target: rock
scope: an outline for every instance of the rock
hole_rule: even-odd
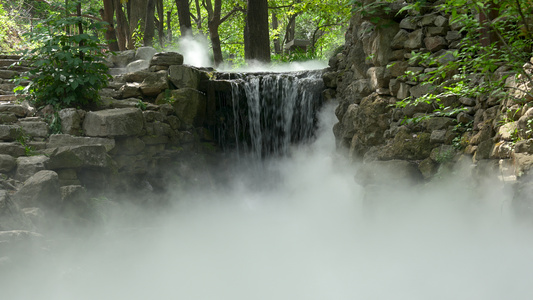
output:
[[[150,62],[150,66],[165,66],[167,67],[173,65],[182,65],[183,63],[183,56],[180,54],[176,52],[159,52],[161,53],[156,53],[153,57]]]
[[[419,84],[412,87],[411,87],[409,91],[411,96],[415,98],[415,99],[423,96],[434,91],[435,87],[433,85],[429,84]]]
[[[152,58],[157,52],[153,47],[145,46],[144,47],[140,47],[136,50],[135,57],[136,60],[144,60],[149,62]]]
[[[188,88],[183,88],[185,89],[173,90],[171,92],[172,98],[171,103],[175,110],[176,114],[181,121],[186,125],[201,126],[205,120],[206,98],[203,94],[196,90]]]
[[[0,141],[13,141],[20,137],[21,133],[20,126],[16,125],[10,125],[2,124],[4,125],[0,125]]]
[[[417,20],[413,17],[406,17],[408,18],[404,18],[400,21],[400,25],[399,25],[401,29],[415,30],[417,27]]]
[[[510,158],[514,147],[514,144],[510,142],[501,141],[494,144],[490,157],[492,159],[505,159]]]
[[[433,14],[428,14],[430,15],[425,15],[420,19],[419,24],[422,27],[426,27],[430,25],[433,25],[437,17],[437,16]]]
[[[2,231],[19,230],[33,230],[34,227],[31,221],[24,213],[11,199],[8,193],[4,190],[0,190],[0,240],[2,240]]]
[[[474,155],[474,160],[476,161],[478,160],[489,159],[493,150],[494,142],[490,139],[482,141],[478,144],[477,150]]]
[[[448,63],[448,62],[455,61],[456,59],[455,55],[453,50],[447,50],[443,49],[438,51],[432,55],[436,59],[439,64],[444,65]]]
[[[476,104],[474,99],[465,97],[460,97],[459,100],[460,103],[466,106],[475,106],[475,104]]]
[[[52,208],[58,208],[60,205],[60,200],[58,176],[56,172],[49,170],[43,170],[38,172],[25,181],[22,187],[13,196],[14,202],[18,204],[19,207],[24,208],[29,207]]]
[[[49,134],[49,127],[47,123],[43,121],[22,121],[23,119],[18,123],[24,135],[28,135],[32,137],[40,137],[44,138],[48,136]]]
[[[145,79],[153,74],[153,72],[150,72],[146,70],[140,70],[138,71],[132,72],[124,74],[122,77],[125,82],[130,82],[128,83],[134,82],[139,83],[145,80]]]
[[[443,27],[428,27],[427,26],[426,31],[427,36],[442,36],[446,34],[447,32],[447,28]]]
[[[423,47],[423,30],[419,29],[408,34],[408,39],[404,44],[404,48],[409,50],[413,50],[418,49]]]
[[[522,138],[523,139],[528,139],[532,137],[533,137],[533,108],[529,108],[524,114],[517,122],[518,132],[518,136]]]
[[[121,96],[121,98],[127,98],[138,97],[140,98],[142,96],[141,91],[139,88],[140,87],[140,83],[134,82],[136,83],[128,83],[122,86],[119,90],[119,92]]]
[[[160,71],[153,74],[144,79],[144,81],[138,86],[143,95],[148,96],[156,96],[165,90],[169,88],[167,72],[165,71]]]
[[[81,122],[85,114],[85,111],[74,109],[76,108],[67,108],[59,111],[58,115],[61,121],[62,133],[72,135],[80,135],[82,132]]]
[[[533,154],[533,139],[528,139],[526,140],[521,140],[517,142],[516,142],[514,150],[515,153],[524,153]]]
[[[401,49],[403,49],[403,47],[405,43],[409,38],[409,32],[405,31],[407,30],[400,29],[396,35],[392,38],[391,48],[396,50]]]
[[[378,159],[383,160],[399,159],[404,160],[422,160],[427,158],[430,154],[433,146],[432,146],[429,133],[410,133],[405,130],[401,130],[395,135],[393,140],[389,141],[387,145],[383,147],[378,156]]]
[[[13,113],[9,112],[2,112],[4,113],[0,113],[0,124],[12,124],[17,122],[18,120],[17,116]]]
[[[379,88],[384,88],[388,87],[390,77],[389,73],[386,72],[386,68],[384,67],[372,67],[368,69],[367,74],[370,79],[371,89],[375,90]]]
[[[87,168],[106,168],[110,166],[110,158],[107,154],[106,147],[99,145],[87,145],[83,146],[65,146],[57,148],[50,154],[50,158],[45,165],[49,169],[78,168],[84,167]]]
[[[433,149],[432,150],[429,157],[434,161],[438,163],[447,163],[452,161],[457,153],[457,150],[451,145],[440,145],[440,146]]]
[[[392,61],[387,67],[387,71],[389,72],[391,77],[399,77],[405,74],[405,72],[409,66],[408,62],[406,61]]]
[[[85,188],[80,185],[67,185],[60,188],[61,199],[63,204],[62,216],[68,219],[77,219],[80,217],[87,217],[89,208],[87,202],[87,192]]]
[[[23,156],[26,154],[26,150],[24,146],[23,146],[18,142],[8,142],[6,143],[0,142],[0,153],[9,155],[14,157],[18,157]]]
[[[181,65],[174,65],[169,67],[168,71],[169,79],[178,89],[185,88],[199,89],[201,81],[204,73],[195,68],[189,66]]]
[[[446,139],[446,130],[434,130],[431,132],[430,141],[432,143],[444,143]]]
[[[17,167],[15,175],[15,179],[20,181],[24,181],[31,177],[34,174],[40,171],[45,169],[45,163],[50,159],[44,155],[39,155],[35,156],[25,156],[16,158],[16,163]]]
[[[81,137],[64,134],[55,134],[50,136],[47,144],[47,148],[56,148],[65,146],[96,145],[100,145],[104,146],[107,152],[111,151],[115,146],[115,140],[111,138],[86,137]]]
[[[431,178],[436,174],[438,170],[439,164],[435,162],[432,159],[428,158],[419,163],[418,168],[424,179],[427,180]]]
[[[430,37],[426,37],[424,40],[424,44],[427,49],[432,52],[436,52],[444,48],[448,45],[446,41],[443,37],[439,36],[434,36]]]
[[[473,121],[474,119],[474,117],[470,115],[465,112],[460,112],[457,116],[457,120],[458,122],[463,124],[467,124]]]
[[[446,40],[450,42],[458,40],[462,38],[462,34],[458,31],[448,31],[446,35]]]
[[[409,97],[409,91],[411,86],[405,83],[401,82],[399,85],[399,88],[397,94],[397,98],[400,100],[404,99],[408,97]]]
[[[125,138],[121,138],[116,140],[116,146],[114,150],[113,149],[113,154],[128,155],[135,155],[140,153],[143,151],[145,147],[145,143],[140,138],[136,137],[127,137]]]
[[[128,63],[134,60],[135,55],[135,51],[133,50],[128,50],[120,52],[115,52],[115,54],[108,56],[108,60],[113,63],[116,67],[121,68],[122,68],[126,67]]]
[[[436,17],[434,21],[434,25],[438,27],[447,27],[448,25],[448,19],[445,17],[441,15],[440,15]]]
[[[148,69],[149,65],[149,61],[145,60],[136,60],[134,61],[129,63],[126,67],[126,72],[130,73],[133,72]]]
[[[0,105],[0,112],[4,113],[7,112],[15,114],[18,117],[24,117],[28,115],[28,109],[22,105],[5,104],[1,104],[3,105]]]
[[[429,132],[432,132],[436,130],[445,130],[450,126],[454,125],[455,123],[453,119],[452,118],[444,117],[433,117],[431,118],[423,121],[422,124]]]
[[[15,168],[16,164],[16,162],[15,158],[9,155],[5,154],[0,154],[0,173],[8,173]]]
[[[141,110],[137,108],[122,108],[120,109],[112,109],[88,112],[83,123],[83,130],[85,135],[93,137],[103,137],[126,136],[135,136],[141,134],[143,127],[143,118]]]
[[[532,167],[533,165],[533,156],[532,154],[520,153],[513,153],[512,156],[513,164],[515,168],[515,173],[517,177],[521,177],[527,174]]]

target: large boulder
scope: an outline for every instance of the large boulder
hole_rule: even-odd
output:
[[[143,81],[139,86],[140,90],[144,96],[156,96],[165,90],[169,88],[168,81],[168,76],[166,71],[158,71],[160,72],[153,73],[149,76],[143,80]]]
[[[33,230],[33,225],[31,221],[10,198],[8,193],[4,190],[0,190],[0,231],[17,230]]]
[[[66,146],[57,148],[50,154],[50,158],[46,165],[50,169],[55,169],[78,168],[84,167],[93,168],[106,168],[110,166],[110,158],[107,154],[106,148],[101,145],[86,145],[84,146]]]
[[[131,136],[139,135],[142,131],[143,127],[143,116],[141,110],[137,108],[123,108],[119,109],[112,109],[88,112],[83,123],[83,130],[86,136],[97,137]]]
[[[25,181],[23,185],[13,196],[13,200],[21,208],[31,207],[50,208],[57,208],[60,204],[61,200],[59,190],[58,174],[56,172],[49,170],[43,170],[38,172]]]
[[[202,72],[195,68],[189,66],[181,65],[174,65],[169,67],[169,79],[178,89],[185,88],[199,89],[200,82],[202,78]]]
[[[141,60],[150,61],[152,58],[157,52],[153,47],[146,46],[144,47],[140,47],[136,50],[135,57],[136,60]]]
[[[173,65],[182,65],[183,63],[183,55],[180,54],[176,52],[161,52],[154,55],[150,62],[150,66],[163,66],[167,67]]]
[[[175,110],[176,114],[182,122],[186,125],[192,125],[196,127],[201,126],[205,120],[206,100],[205,95],[198,91],[194,89],[188,88],[176,90],[171,91],[171,103]]]
[[[126,67],[128,63],[134,60],[135,56],[135,51],[133,50],[125,50],[127,51],[117,52],[113,54],[108,57],[108,60],[116,66],[116,67],[121,68]]]

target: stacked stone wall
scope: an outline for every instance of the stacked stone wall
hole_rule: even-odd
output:
[[[531,191],[527,174],[533,163],[532,136],[527,134],[533,110],[527,99],[525,103],[518,103],[512,100],[484,96],[469,98],[452,96],[440,99],[446,107],[465,107],[464,111],[445,116],[433,117],[421,122],[406,123],[405,119],[420,117],[432,112],[437,107],[427,103],[398,108],[394,104],[407,97],[418,98],[432,90],[433,86],[420,84],[404,74],[423,74],[433,71],[433,67],[411,60],[412,52],[427,53],[443,64],[455,59],[453,52],[457,50],[462,39],[461,24],[452,22],[452,18],[429,5],[420,12],[398,13],[404,4],[398,2],[386,5],[388,9],[365,18],[356,13],[352,18],[346,36],[346,43],[343,51],[330,59],[330,67],[323,77],[327,89],[324,96],[338,99],[339,104],[335,112],[338,119],[334,131],[339,148],[344,150],[350,158],[367,166],[386,165],[388,161],[394,170],[400,160],[405,168],[411,168],[415,177],[427,182],[445,170],[467,164],[473,175],[504,181],[512,185],[518,183],[516,190]],[[495,77],[508,74],[503,66],[496,71]],[[517,81],[510,78],[507,83],[508,87],[516,87]],[[526,83],[521,90],[531,90],[530,83]],[[524,68],[531,68],[531,64],[526,64]]]

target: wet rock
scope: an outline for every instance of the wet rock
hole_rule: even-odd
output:
[[[2,231],[19,230],[33,230],[34,227],[31,221],[24,213],[11,199],[8,193],[4,190],[0,190],[0,241],[2,238]]]
[[[49,161],[47,161],[46,165],[48,169],[78,168],[82,167],[95,168],[106,168],[110,166],[110,158],[107,154],[106,147],[99,145],[87,145],[85,146],[65,146],[57,148],[51,152]]]
[[[171,103],[175,110],[176,114],[181,121],[186,125],[201,126],[205,119],[206,97],[200,92],[196,90],[188,88],[176,90],[171,91],[172,98]]]
[[[143,80],[143,81],[139,86],[140,91],[143,95],[151,97],[152,96],[156,96],[165,90],[169,88],[167,75],[167,71],[161,71],[154,73]]]

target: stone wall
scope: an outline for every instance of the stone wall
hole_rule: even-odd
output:
[[[213,128],[212,113],[208,110],[214,108],[208,102],[206,81],[211,71],[183,65],[183,58],[180,54],[171,52],[156,54],[152,48],[142,48],[134,52],[130,51],[111,56],[108,61],[114,76],[108,87],[101,91],[101,103],[96,110],[89,111],[73,108],[63,109],[55,113],[50,106],[38,111],[25,102],[19,103],[9,90],[13,88],[10,82],[0,106],[0,214],[0,230],[26,229],[31,230],[43,220],[42,215],[58,214],[60,220],[89,220],[94,210],[91,200],[101,197],[122,198],[132,202],[164,201],[164,193],[169,189],[190,184],[200,184],[198,178],[209,164],[213,163],[218,145],[211,132]],[[11,78],[24,69],[0,69],[0,76]],[[51,134],[50,124],[60,124],[62,134]],[[61,123],[52,121],[57,116]]]
[[[485,96],[474,99],[454,97],[442,99],[446,106],[464,106],[466,111],[446,116],[434,117],[418,123],[404,124],[403,119],[421,116],[432,111],[436,108],[427,103],[399,108],[394,107],[396,102],[410,96],[417,98],[427,93],[432,86],[420,84],[403,75],[408,71],[419,74],[430,72],[433,68],[409,60],[412,51],[428,53],[443,63],[455,59],[452,52],[457,49],[462,38],[461,24],[453,23],[451,17],[427,6],[421,13],[412,12],[397,14],[404,4],[398,2],[387,4],[388,9],[365,18],[356,13],[352,18],[346,36],[346,42],[343,51],[330,59],[330,67],[323,77],[327,90],[323,93],[326,97],[337,98],[339,104],[335,112],[338,119],[334,131],[338,145],[352,160],[362,162],[367,170],[372,170],[373,166],[388,166],[397,170],[399,165],[410,170],[410,177],[422,182],[430,180],[445,170],[461,164],[469,166],[472,174],[504,181],[512,185],[518,183],[516,195],[530,192],[528,172],[533,162],[533,139],[528,135],[526,125],[533,115],[533,109],[528,103],[521,105],[513,101]],[[500,68],[495,75],[503,74],[506,69]],[[398,172],[399,177],[405,178],[405,172]],[[507,85],[517,85],[511,79]],[[467,124],[474,124],[466,131]],[[371,22],[377,16],[378,23]],[[524,68],[532,68],[528,63]]]

